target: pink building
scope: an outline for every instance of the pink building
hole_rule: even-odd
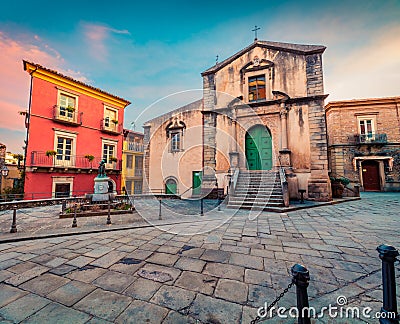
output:
[[[26,119],[27,134],[26,157],[25,199],[36,199],[54,197],[78,196],[88,193],[92,193],[94,184],[93,180],[97,174],[97,169],[102,158],[106,161],[106,173],[110,177],[109,192],[115,192],[121,185],[121,161],[122,157],[124,109],[131,102],[86,84],[34,63],[23,61],[24,68],[31,76],[30,104]]]

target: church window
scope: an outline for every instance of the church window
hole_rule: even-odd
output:
[[[181,135],[180,131],[176,132],[171,133],[171,151],[180,151],[181,149]]]
[[[183,140],[184,130],[187,126],[183,123],[185,122],[179,121],[176,117],[166,128],[167,138],[169,138],[170,152],[178,152],[183,151]]]
[[[266,99],[266,88],[265,90],[266,84],[265,79],[265,75],[258,75],[260,76],[249,77],[248,81],[249,91],[249,102],[253,102],[262,101]]]

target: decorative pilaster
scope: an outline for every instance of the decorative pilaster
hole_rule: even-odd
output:
[[[286,103],[281,103],[280,117],[281,123],[281,150],[279,151],[280,155],[280,165],[284,167],[290,167],[291,165],[291,152],[288,147],[287,123],[287,120],[288,110],[285,104]]]

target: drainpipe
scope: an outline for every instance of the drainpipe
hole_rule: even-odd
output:
[[[33,71],[29,73],[31,77],[30,84],[29,104],[28,105],[28,113],[26,117],[25,122],[27,126],[25,144],[24,161],[24,165],[23,169],[24,173],[24,190],[25,192],[25,188],[26,168],[27,152],[29,137],[30,120],[31,114],[32,92],[33,86],[33,73],[38,69],[37,65],[36,67]]]

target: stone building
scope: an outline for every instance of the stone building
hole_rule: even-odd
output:
[[[390,98],[380,98],[329,102],[326,106],[326,114],[330,167],[334,176],[343,176],[349,178],[353,184],[358,184],[363,191],[400,191],[400,119],[399,115],[400,105],[400,97],[392,97]]]
[[[179,188],[180,193],[192,189],[197,195],[200,180],[202,193],[226,187],[230,177],[233,182],[248,178],[263,184],[262,180],[252,178],[256,174],[263,175],[275,173],[281,167],[285,170],[288,184],[288,192],[291,198],[298,198],[298,189],[305,189],[307,198],[320,201],[326,201],[331,199],[328,165],[324,104],[325,95],[323,85],[322,55],[326,47],[317,45],[302,45],[256,40],[252,44],[203,72],[203,96],[200,100],[154,119],[145,124],[145,141],[149,144],[145,151],[145,163],[146,179],[150,189],[163,188],[168,191],[169,185]],[[276,180],[275,175],[270,178]]]

